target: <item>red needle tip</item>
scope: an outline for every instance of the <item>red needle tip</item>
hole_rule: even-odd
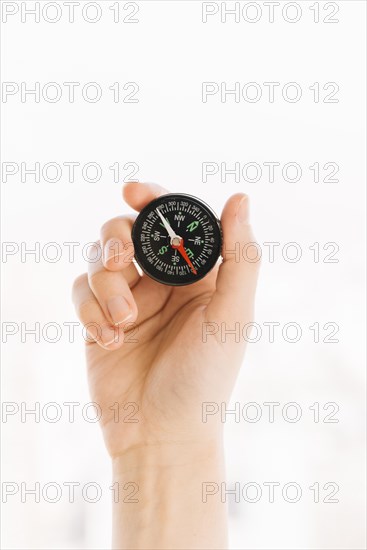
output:
[[[184,247],[184,243],[182,238],[179,245],[172,245],[172,248],[177,249],[180,253],[186,262],[189,266],[193,274],[197,275],[197,272],[191,261],[188,256],[186,251]]]

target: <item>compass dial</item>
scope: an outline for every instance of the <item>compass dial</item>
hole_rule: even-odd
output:
[[[215,265],[220,255],[222,243],[222,236],[220,222],[208,206],[200,200],[192,196],[184,194],[167,194],[152,201],[142,210],[136,219],[132,231],[132,236],[135,252],[135,259],[145,273],[160,283],[175,286],[191,284],[203,278]]]

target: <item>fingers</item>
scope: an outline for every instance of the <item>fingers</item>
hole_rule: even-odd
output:
[[[214,321],[234,322],[251,320],[252,316],[255,293],[261,254],[255,241],[249,221],[249,201],[247,196],[242,194],[236,194],[229,199],[224,208],[221,220],[223,232],[223,247],[222,251],[223,261],[219,269],[216,286],[216,290],[207,308],[207,318]]]
[[[160,196],[167,194],[168,192],[166,189],[156,184],[150,183],[152,184],[144,183],[130,182],[125,185],[123,189],[123,196],[125,201],[135,210],[139,211],[151,201]]]
[[[137,270],[132,262],[134,255],[134,249],[131,237],[131,232],[134,221],[133,217],[122,216],[110,220],[102,226],[101,233],[101,245],[103,253],[103,264],[107,270],[114,271],[124,270],[124,275],[130,287],[135,286],[141,278]],[[139,211],[152,200],[169,192],[167,190],[155,184],[148,184],[132,182],[125,185],[123,190],[123,194],[126,201],[132,208]]]
[[[131,288],[140,280],[140,276],[133,263],[134,253],[134,249],[131,237],[131,231],[134,219],[126,216],[121,216],[110,220],[103,225],[101,229],[101,237],[100,241],[102,250],[103,264],[106,269],[112,271],[124,271],[124,276]]]
[[[87,274],[84,274],[75,280],[73,287],[72,298],[78,316],[81,322],[84,326],[91,341],[97,342],[102,348],[110,350],[118,349],[123,344],[123,331],[111,326],[89,286]]]
[[[132,322],[136,320],[138,311],[136,304],[128,283],[122,271],[110,271],[104,268],[99,248],[99,243],[95,243],[96,253],[92,249],[91,254],[95,257],[100,258],[94,262],[90,262],[88,266],[88,278],[89,286],[100,306],[106,318],[112,326],[124,325],[128,322]]]

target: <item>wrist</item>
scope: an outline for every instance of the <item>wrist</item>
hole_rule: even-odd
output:
[[[203,499],[203,490],[208,482],[220,485],[225,479],[222,439],[219,437],[209,441],[184,443],[179,442],[140,446],[130,449],[123,455],[113,458],[113,469],[114,483],[119,487],[121,495],[133,494],[134,500],[120,499],[118,503],[114,502],[114,548],[175,549],[225,548],[227,543],[226,528],[226,506],[218,499]],[[135,540],[138,531],[140,540]]]
[[[223,445],[222,436],[219,435],[209,440],[184,442],[164,442],[141,444],[129,448],[122,454],[112,457],[113,475],[114,478],[124,476],[129,473],[143,469],[148,470],[151,468],[153,473],[162,468],[185,468],[194,465],[199,466],[200,464],[204,465],[208,463],[223,463]]]

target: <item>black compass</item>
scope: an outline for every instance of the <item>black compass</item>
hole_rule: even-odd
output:
[[[132,229],[132,239],[135,251],[135,259],[144,272],[158,282],[173,286],[192,284],[201,279],[214,267],[221,253],[222,241],[222,235],[220,222],[210,208],[203,202],[195,197],[184,194],[167,194],[154,200],[144,207],[136,219]]]

